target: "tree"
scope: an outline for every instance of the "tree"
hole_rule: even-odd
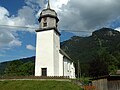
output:
[[[120,68],[120,51],[116,51],[112,54],[115,56],[118,61],[118,63],[116,63],[118,67],[119,70]]]
[[[17,60],[15,61],[13,61],[8,64],[5,70],[5,76],[29,76],[34,74],[34,63],[30,61],[25,63],[21,62],[23,61]]]
[[[34,62],[33,64],[30,60],[30,62],[25,63],[19,67],[19,71],[20,73],[19,74],[23,76],[27,76],[34,75]]]
[[[6,67],[4,72],[6,76],[18,76],[19,69],[17,68],[23,64],[23,62],[19,60],[15,60],[17,61],[12,61],[9,63],[8,63],[7,67]]]
[[[96,77],[109,74],[115,74],[117,69],[117,64],[119,63],[117,59],[111,54],[105,49],[107,48],[101,47],[99,51],[98,49],[98,51],[94,57],[93,61],[90,62],[90,67],[89,72],[90,76],[95,77]]]
[[[105,61],[100,58],[96,56],[93,60],[93,61],[90,62],[89,75],[93,77],[98,77],[104,75],[108,75],[109,71],[108,73],[108,65]]]

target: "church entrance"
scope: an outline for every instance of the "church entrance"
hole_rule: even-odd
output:
[[[41,68],[42,72],[42,76],[47,76],[47,68]]]

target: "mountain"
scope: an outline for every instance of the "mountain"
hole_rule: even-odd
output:
[[[75,36],[68,40],[61,43],[61,47],[73,60],[76,64],[76,68],[78,64],[78,59],[80,63],[80,67],[82,75],[89,76],[91,72],[97,76],[100,76],[95,73],[95,71],[96,67],[98,68],[97,71],[101,70],[100,75],[103,75],[107,73],[103,73],[105,69],[108,73],[116,73],[114,72],[118,69],[120,69],[120,32],[110,28],[104,28],[97,30],[92,33],[92,35],[87,37],[83,37]],[[106,64],[103,64],[103,63],[107,63],[107,65],[106,67],[105,68],[101,68],[102,66],[92,66],[95,65],[99,65],[98,61],[99,62],[101,62],[102,59],[102,63],[102,64],[100,65],[106,65]],[[94,67],[92,69],[91,68],[91,67]],[[93,70],[94,71],[89,71],[92,70]],[[78,69],[77,67],[76,70]],[[92,65],[91,64],[92,61]],[[95,59],[97,60],[94,60]]]
[[[67,54],[71,56],[71,58],[75,61],[79,60],[82,63],[86,63],[90,62],[93,58],[93,57],[96,53],[101,47],[105,47],[111,54],[115,53],[116,51],[120,52],[120,32],[117,31],[109,28],[103,28],[99,30],[93,32],[91,36],[87,37],[81,37],[75,36],[68,40],[61,43],[61,47]]]
[[[104,50],[107,57],[103,54],[105,53],[102,54],[103,56],[102,58],[101,57],[97,57],[98,61],[101,62],[100,59],[101,59],[104,61],[100,64],[103,65],[107,65],[105,64],[109,62],[110,66],[109,66],[111,69],[120,69],[120,32],[117,31],[113,29],[109,28],[103,28],[98,30],[97,30],[93,32],[91,36],[85,37],[74,36],[70,39],[63,42],[61,42],[61,47],[73,60],[76,64],[76,68],[77,67],[78,59],[80,62],[80,66],[82,71],[81,73],[85,75],[89,75],[89,68],[91,67],[90,65],[91,61],[93,65],[94,64],[96,63],[92,62],[93,61],[95,61],[98,66],[99,64],[98,62],[98,65],[95,59],[99,51],[100,53],[102,49],[103,50]],[[26,58],[13,61],[6,62],[0,63],[0,75],[3,75],[5,71],[9,72],[9,70],[11,70],[17,67],[18,69],[13,70],[19,73],[19,74],[16,75],[33,75],[34,73],[34,67],[35,57],[29,57],[31,58]],[[20,70],[24,69],[23,73],[18,72],[20,71],[22,71]],[[26,73],[28,69],[30,71],[31,71],[30,73]],[[19,64],[20,63],[19,67],[18,67],[14,64]],[[108,62],[104,62],[107,58],[108,59],[110,59],[106,61]],[[106,58],[104,59],[103,59],[103,57]],[[117,68],[116,67],[115,65],[117,65]],[[117,63],[117,64],[114,63],[118,62]],[[13,67],[10,66],[12,65]],[[115,66],[114,68],[112,67]],[[100,65],[99,67],[101,67]],[[76,69],[77,71],[77,68]],[[98,69],[99,71],[99,68]]]

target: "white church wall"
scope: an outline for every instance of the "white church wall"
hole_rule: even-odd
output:
[[[64,72],[63,68],[64,70],[63,61],[63,56],[60,52],[59,55],[59,76],[64,76],[63,70]]]
[[[53,52],[54,54],[53,43],[54,43],[53,40],[53,36],[54,30],[48,30],[50,31],[37,32],[37,36],[36,51],[36,60],[35,65],[36,63],[35,72],[35,76],[41,76],[41,68],[47,68],[47,76],[54,76],[54,65],[53,61],[54,57]]]
[[[70,76],[69,67],[70,64],[68,63],[70,63],[68,59],[66,58],[64,58],[64,76]]]
[[[54,35],[53,33],[54,37],[53,39],[54,45],[53,44],[54,48],[53,46],[54,49],[54,74],[55,76],[59,76],[59,52],[60,48],[59,45],[60,43],[59,36],[54,30]]]
[[[71,78],[75,78],[75,68],[73,62],[69,60],[66,58],[64,58],[64,76],[69,76]]]
[[[72,61],[70,68],[71,66],[71,74],[70,78],[75,78],[75,67]]]

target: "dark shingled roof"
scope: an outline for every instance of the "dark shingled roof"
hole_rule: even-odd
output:
[[[70,60],[72,61],[72,60],[62,49],[58,50],[60,51],[60,53]]]

